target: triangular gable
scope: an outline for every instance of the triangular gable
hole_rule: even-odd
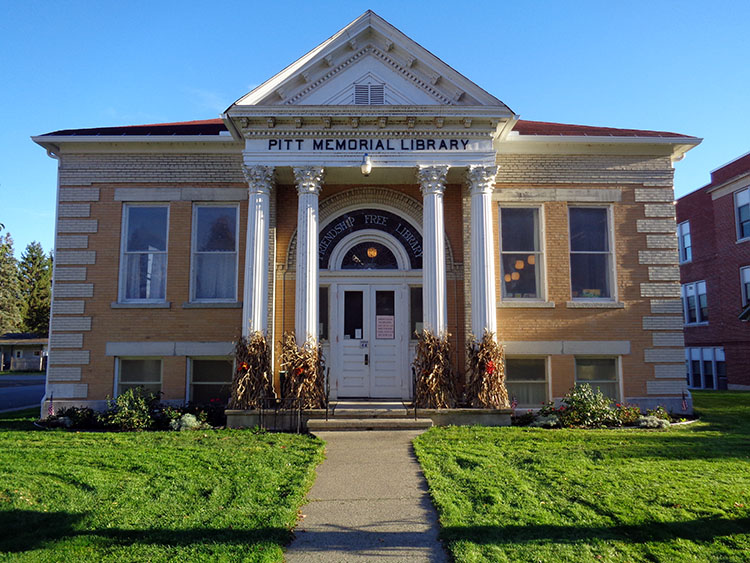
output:
[[[512,113],[502,102],[472,82],[405,35],[369,9],[353,22],[279,73],[237,101],[232,106],[359,105],[364,98],[364,88],[355,89],[355,85],[372,84],[375,102],[385,105],[415,105],[482,106],[498,108],[505,112]],[[377,96],[381,87],[384,93],[382,103]]]

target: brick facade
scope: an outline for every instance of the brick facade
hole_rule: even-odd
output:
[[[745,155],[712,172],[709,184],[677,200],[677,223],[689,221],[692,244],[692,259],[680,265],[681,280],[683,284],[705,280],[709,319],[708,323],[684,326],[685,346],[689,348],[723,348],[726,365],[726,381],[719,380],[719,386],[737,389],[750,389],[750,324],[737,318],[743,309],[742,288],[740,269],[750,265],[750,239],[738,240],[735,203],[735,193],[750,186],[750,155]]]

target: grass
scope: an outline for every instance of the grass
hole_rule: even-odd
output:
[[[598,430],[458,427],[434,428],[415,439],[415,450],[425,474],[440,518],[442,539],[457,562],[494,561],[720,561],[731,562],[750,561],[750,392],[695,392],[694,399],[699,422],[662,431],[624,429]]]
[[[36,376],[45,375],[45,371],[0,371],[0,376],[32,376],[30,375]]]
[[[32,425],[37,409],[0,416],[0,561],[281,561],[304,496],[314,477],[314,466],[322,460],[323,442],[309,436],[258,433],[237,430],[123,433],[96,432],[80,433],[38,430]]]

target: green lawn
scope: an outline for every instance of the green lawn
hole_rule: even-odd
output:
[[[694,393],[695,407],[701,421],[660,431],[625,429],[603,430],[552,430],[521,428],[434,428],[415,439],[415,448],[441,519],[441,536],[457,561],[676,561],[750,561],[750,393]]]
[[[314,468],[323,458],[323,443],[313,437],[231,430],[209,431],[124,433],[47,431],[34,429],[32,423],[36,410],[0,415],[0,560],[25,561],[280,561],[305,494],[314,479]]]
[[[0,376],[14,376],[12,377],[19,376],[38,376],[45,375],[45,371],[0,371]]]

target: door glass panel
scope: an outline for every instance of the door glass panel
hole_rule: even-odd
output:
[[[363,339],[363,291],[344,291],[344,339]]]
[[[410,290],[410,338],[415,339],[423,330],[423,306],[422,287],[412,287]]]
[[[328,316],[329,312],[328,307],[328,303],[329,287],[319,287],[319,338],[322,340],[328,340],[328,329],[329,321]]]
[[[395,291],[375,291],[376,313],[376,339],[395,339]]]

